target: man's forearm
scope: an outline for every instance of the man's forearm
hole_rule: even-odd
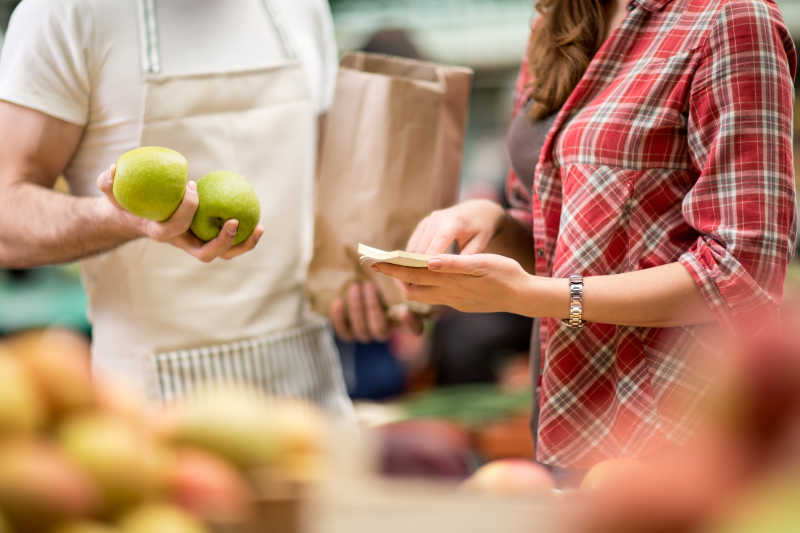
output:
[[[64,194],[30,183],[16,183],[2,189],[3,207],[0,211],[0,266],[15,268],[25,268],[55,263],[62,263],[93,255],[113,248],[139,236],[136,230],[115,215],[113,206],[104,198],[81,198]]]

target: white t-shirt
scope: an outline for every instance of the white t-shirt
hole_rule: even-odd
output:
[[[73,159],[64,172],[74,194],[85,196],[99,194],[95,185],[96,176],[116,160],[119,155],[137,146],[140,133],[144,98],[144,85],[140,55],[138,4],[137,0],[24,0],[12,16],[0,58],[0,98],[85,127],[84,135]],[[155,0],[162,74],[204,73],[263,66],[280,62],[283,56],[282,47],[261,0]],[[320,113],[328,109],[333,97],[337,64],[336,50],[329,6],[324,0],[280,0],[271,2],[291,45],[306,72],[315,109]]]

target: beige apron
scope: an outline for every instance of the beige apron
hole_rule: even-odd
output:
[[[345,391],[337,351],[327,322],[309,312],[303,286],[312,249],[314,158],[316,150],[316,120],[305,75],[296,59],[271,2],[264,0],[265,13],[283,46],[283,63],[256,69],[175,76],[161,75],[154,0],[139,0],[141,53],[146,86],[140,145],[163,145],[178,150],[188,158],[190,177],[196,179],[211,171],[228,168],[247,177],[259,196],[265,233],[256,249],[230,261],[218,259],[208,265],[169,245],[142,238],[83,264],[92,320],[97,326],[94,339],[95,371],[132,383],[152,401],[170,401],[191,391],[197,384],[210,380],[248,383],[272,394],[307,397],[334,411],[348,413],[351,407]]]

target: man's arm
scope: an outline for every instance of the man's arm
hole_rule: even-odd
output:
[[[254,248],[264,230],[260,225],[246,242],[231,247],[239,222],[228,220],[217,238],[207,243],[201,242],[188,231],[198,203],[197,194],[193,182],[189,183],[182,203],[169,220],[159,223],[139,218],[119,207],[112,196],[113,166],[98,177],[98,185],[105,195],[93,198],[79,198],[52,191],[53,184],[71,159],[83,133],[83,128],[32,109],[0,101],[0,152],[0,197],[3,203],[0,213],[0,265],[21,268],[71,261],[105,251],[138,237],[147,237],[179,247],[205,263],[219,257],[229,259]]]
[[[82,135],[82,127],[60,120],[30,109],[0,101],[0,138],[5,139],[0,145],[0,195],[3,199],[3,207],[0,211],[0,264],[11,267],[21,268],[68,261],[106,250],[138,236],[134,228],[123,225],[105,198],[79,198],[52,191],[53,184],[72,156]]]

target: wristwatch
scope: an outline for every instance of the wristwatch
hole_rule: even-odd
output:
[[[566,325],[573,328],[581,328],[586,323],[583,319],[583,277],[579,274],[572,274],[569,278],[570,305],[568,318],[561,320]]]

